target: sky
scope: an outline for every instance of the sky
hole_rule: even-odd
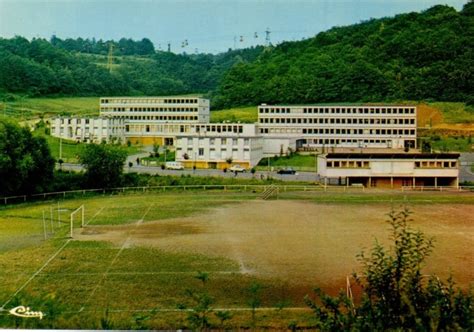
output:
[[[169,42],[174,53],[218,53],[233,48],[242,48],[265,43],[266,31],[270,31],[269,36],[272,45],[284,41],[300,40],[311,37],[334,26],[348,25],[372,18],[377,18],[415,11],[419,12],[437,4],[446,4],[460,11],[467,0],[298,0],[126,0],[0,0],[0,37],[9,38],[18,35],[28,38],[50,38],[53,34],[62,39],[82,37],[108,40],[112,39],[117,40],[123,37],[135,39],[149,38],[157,49],[166,50]],[[186,39],[187,45],[182,47]]]

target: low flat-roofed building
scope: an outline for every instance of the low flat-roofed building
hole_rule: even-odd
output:
[[[433,187],[447,186],[452,187],[458,187],[459,180],[459,154],[450,153],[339,153],[331,153],[318,156],[318,174],[324,179],[325,183],[350,185],[361,184],[367,187],[394,188],[422,186]]]
[[[177,137],[176,152],[176,161],[182,162],[185,167],[224,169],[236,164],[248,169],[256,166],[262,157],[263,147],[263,141],[255,124],[221,123],[223,124],[196,124],[191,126],[191,131],[185,134],[181,134]]]

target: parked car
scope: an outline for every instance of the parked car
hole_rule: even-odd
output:
[[[184,165],[180,162],[166,162],[165,167],[167,168],[165,169],[178,170],[184,170]]]
[[[288,175],[295,175],[296,173],[296,172],[293,168],[289,167],[290,168],[279,169],[277,172],[277,174]]]
[[[246,172],[246,169],[241,166],[237,164],[230,167],[229,171],[230,170],[232,172]]]

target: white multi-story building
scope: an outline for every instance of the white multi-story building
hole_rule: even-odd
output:
[[[182,162],[186,167],[207,168],[214,168],[221,169],[228,168],[232,165],[238,164],[245,168],[250,168],[256,166],[262,157],[263,153],[263,141],[255,124],[231,124],[224,123],[220,124],[196,124],[191,126],[191,132],[177,137],[176,152],[176,161]]]
[[[123,143],[125,138],[124,133],[125,126],[123,119],[115,118],[79,118],[59,117],[61,118],[56,118],[51,121],[51,135],[56,137],[83,142],[96,142],[94,143],[117,141]]]
[[[403,186],[417,187],[422,186],[448,186],[457,187],[459,175],[459,154],[442,153],[438,154],[430,153],[426,154],[418,153],[331,153],[318,156],[318,174],[328,183],[352,185],[356,183],[369,187],[399,188]]]
[[[416,107],[410,106],[356,106],[352,105],[346,106],[339,105],[329,106],[310,105],[304,106],[280,106],[260,105],[258,109],[258,121],[261,133],[265,139],[264,154],[277,154],[287,150],[303,147],[316,148],[332,147],[353,148],[390,148],[399,149],[416,147]]]
[[[133,144],[151,145],[155,144],[172,146],[177,135],[190,132],[191,124],[210,122],[209,100],[196,97],[102,97],[100,101],[100,118],[93,119],[89,118],[57,118],[52,120],[52,136],[61,137],[61,131],[63,138],[86,141],[90,141],[90,133],[94,132],[92,141],[110,141],[112,137],[123,142],[129,141]],[[95,124],[90,124],[92,120]]]
[[[102,117],[122,118],[125,122],[125,135],[126,139],[134,144],[140,144],[149,145],[153,144],[168,145],[174,145],[174,140],[179,133],[184,133],[189,131],[189,125],[196,123],[209,123],[210,119],[210,115],[209,100],[197,97],[102,97],[100,100],[100,113]]]

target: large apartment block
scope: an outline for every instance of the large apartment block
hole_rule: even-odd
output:
[[[207,168],[215,168],[220,169],[227,168],[234,164],[238,164],[246,168],[250,168],[256,166],[262,157],[263,149],[263,141],[255,124],[224,124],[198,124],[192,125],[190,132],[177,138],[176,151],[176,160],[182,162],[186,167]]]
[[[410,106],[320,106],[316,105],[298,106],[272,106],[264,104],[258,107],[258,121],[261,133],[265,139],[265,152],[272,154],[278,153],[289,148],[312,147],[318,148],[325,147],[361,148],[389,148],[402,149],[407,147],[416,148],[416,107]]]
[[[189,125],[195,123],[209,123],[210,119],[210,115],[209,100],[196,97],[104,97],[100,99],[100,113],[102,117],[123,118],[125,122],[125,135],[127,140],[135,144],[143,144],[148,145],[152,144],[169,145],[173,145],[177,134],[189,131]]]

